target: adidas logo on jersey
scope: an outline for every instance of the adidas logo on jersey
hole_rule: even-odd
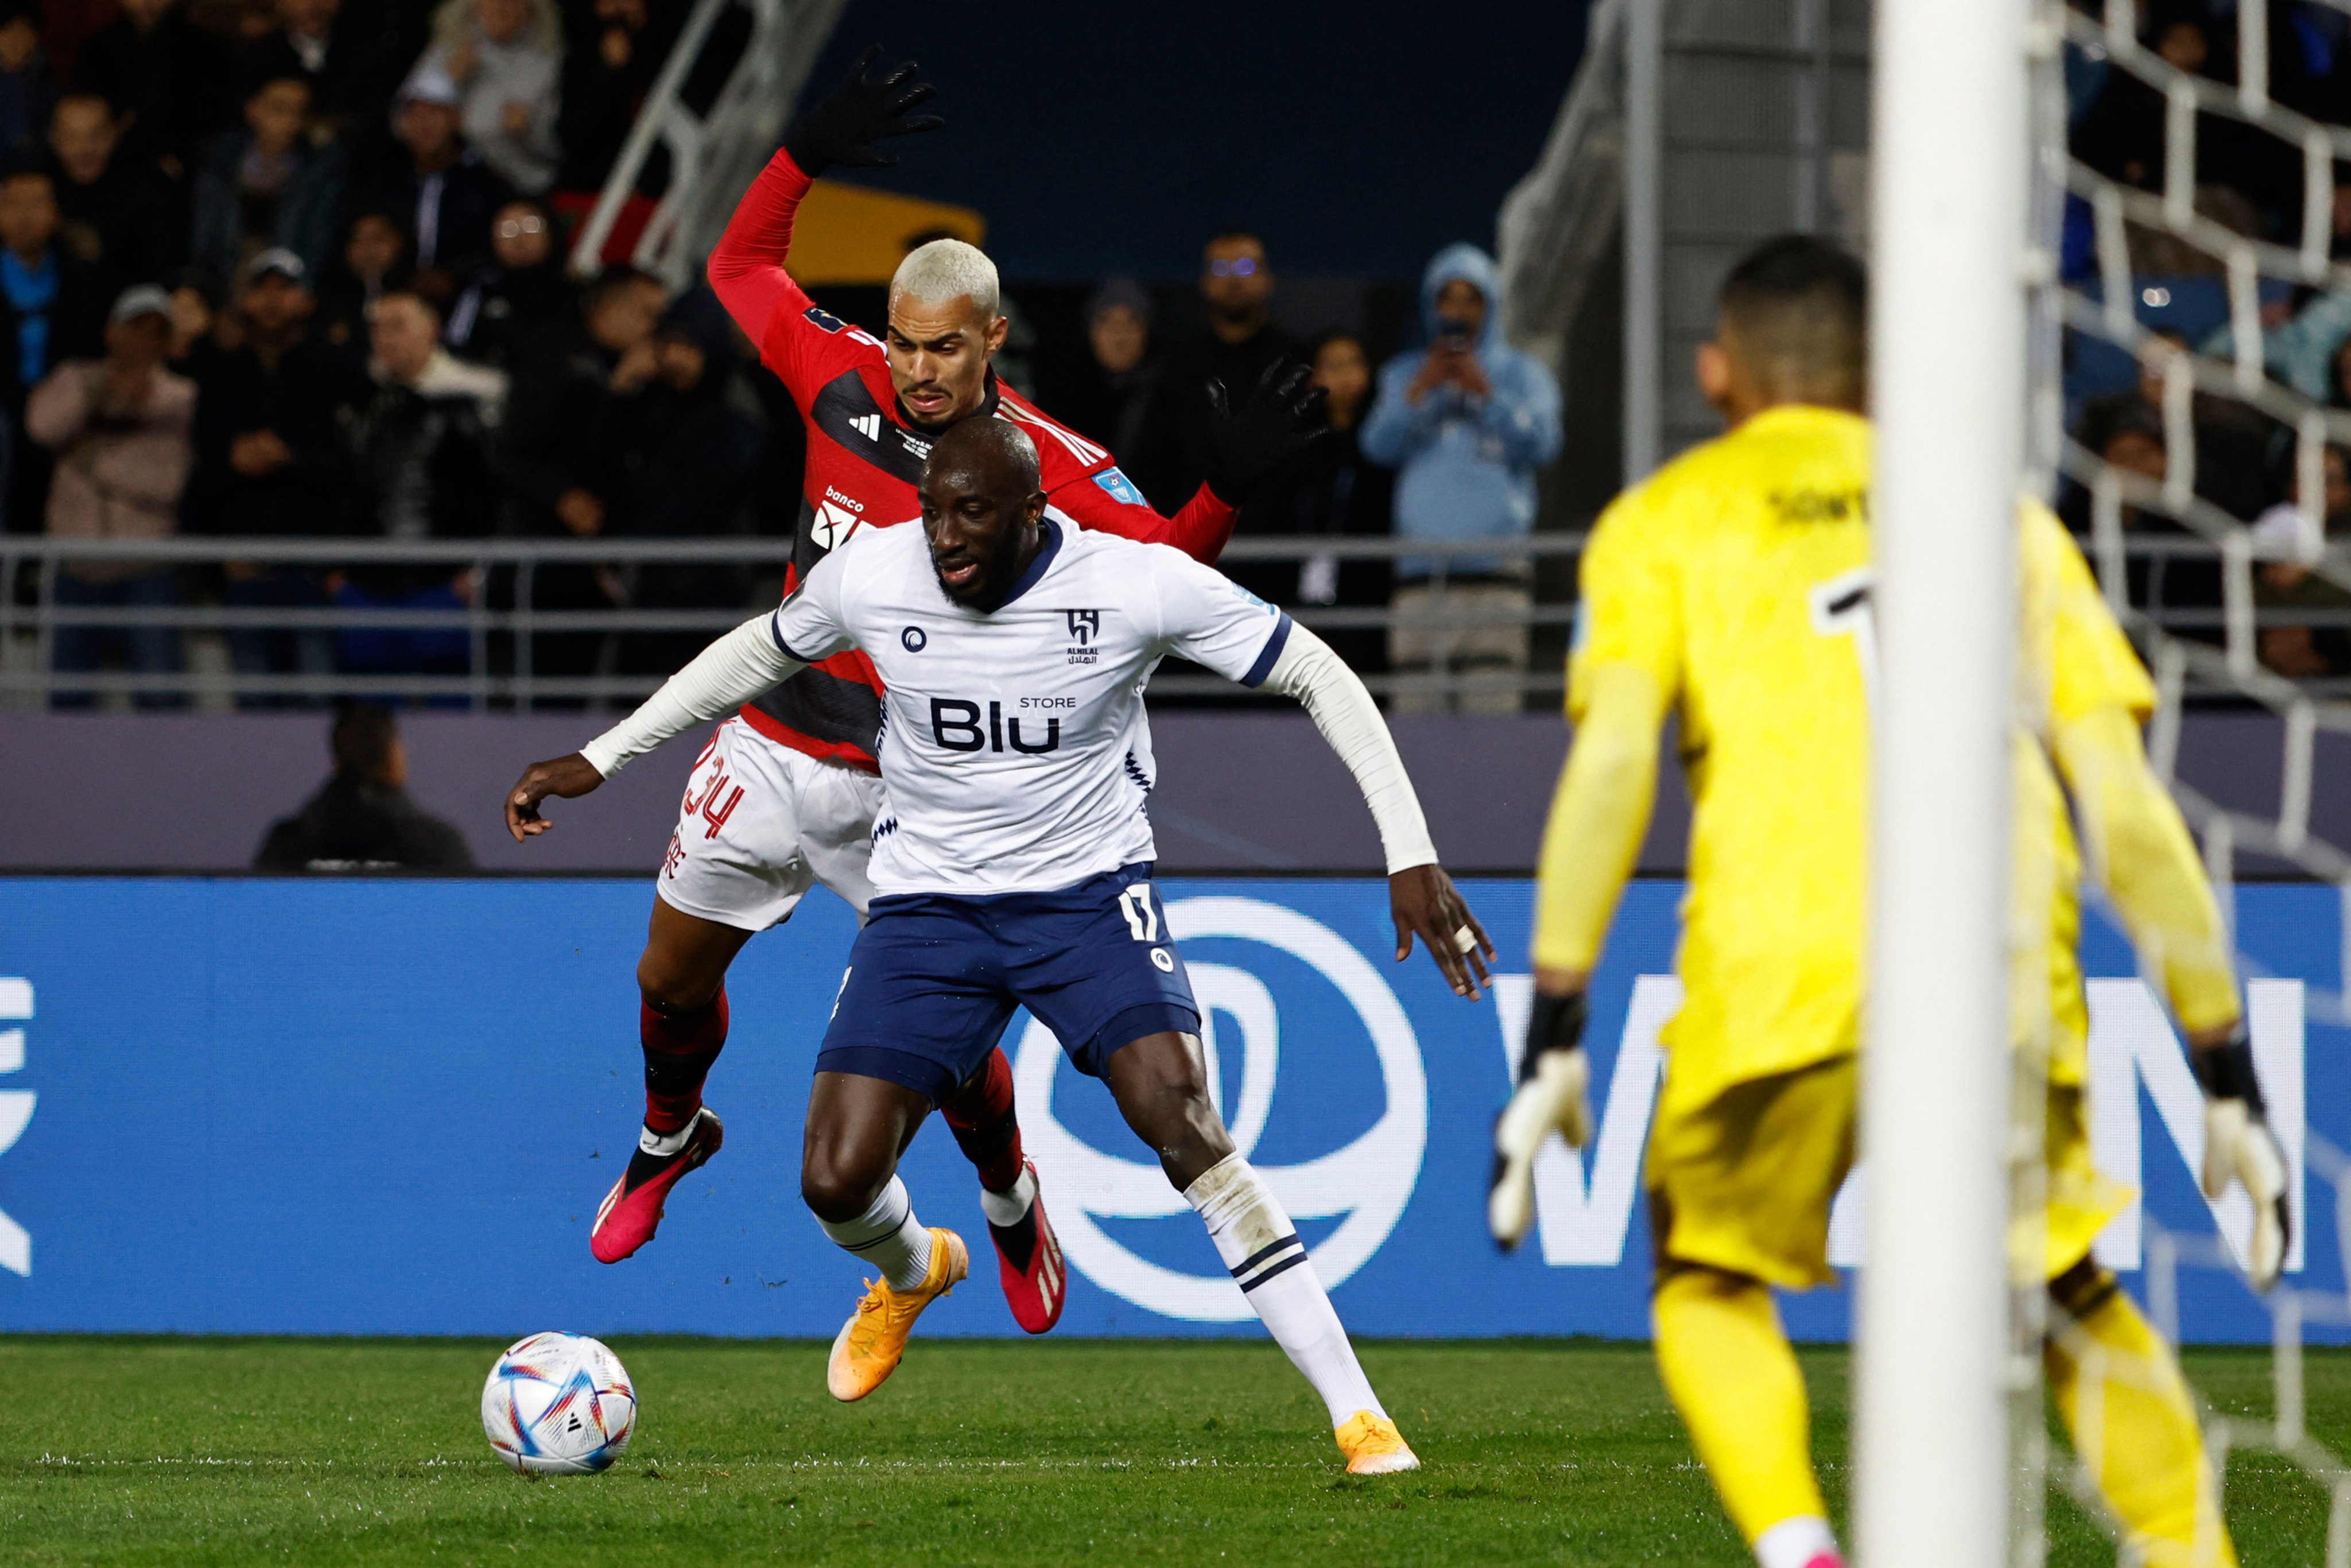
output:
[[[879,413],[852,418],[850,423],[868,440],[879,443],[882,420]]]

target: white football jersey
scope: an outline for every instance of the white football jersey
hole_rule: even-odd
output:
[[[1267,678],[1290,632],[1289,617],[1176,549],[1071,527],[1047,517],[1040,550],[1003,606],[987,614],[956,605],[937,582],[921,526],[861,529],[825,558],[771,617],[770,632],[787,656],[808,663],[856,646],[872,659],[887,686],[878,755],[885,789],[875,824],[872,879],[877,895],[939,892],[973,894],[1058,889],[1156,854],[1144,804],[1155,775],[1143,697],[1151,671],[1171,653],[1252,687]]]

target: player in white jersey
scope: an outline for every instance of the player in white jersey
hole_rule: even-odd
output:
[[[1105,1081],[1123,1114],[1202,1218],[1252,1307],[1324,1400],[1351,1472],[1416,1469],[1418,1462],[1377,1401],[1291,1224],[1266,1185],[1237,1152],[1207,1093],[1198,1010],[1151,879],[1151,745],[1142,695],[1158,661],[1176,653],[1240,682],[1297,695],[1363,787],[1386,848],[1399,961],[1425,941],[1458,995],[1477,998],[1492,948],[1440,866],[1395,745],[1364,686],[1318,637],[1176,550],[1063,527],[1048,515],[1033,444],[1005,421],[970,421],[939,440],[921,479],[924,528],[862,529],[825,559],[782,607],[722,639],[584,754],[600,776],[812,662],[853,646],[873,659],[886,688],[871,905],[820,1052],[807,1119],[802,1194],[831,1237],[882,1271],[834,1343],[828,1381],[837,1398],[862,1398],[894,1370],[917,1314],[964,1275],[967,1253],[957,1236],[917,1224],[895,1164],[922,1121],[989,1052],[1020,1005],[1050,1028],[1080,1070]]]

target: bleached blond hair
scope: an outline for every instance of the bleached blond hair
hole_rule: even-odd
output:
[[[926,304],[941,306],[967,296],[982,322],[993,322],[1000,313],[1000,286],[996,265],[978,248],[956,238],[940,238],[910,251],[897,268],[890,287],[891,300],[903,297]]]

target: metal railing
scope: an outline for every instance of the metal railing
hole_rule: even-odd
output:
[[[384,540],[183,538],[148,542],[0,536],[0,706],[43,706],[59,695],[192,701],[199,707],[369,697],[483,709],[631,702],[656,689],[668,670],[622,674],[612,668],[622,638],[665,633],[717,636],[768,601],[750,587],[737,602],[683,608],[554,609],[538,602],[549,570],[589,567],[623,574],[649,568],[716,565],[744,569],[747,581],[772,591],[792,553],[783,538]],[[1234,572],[1325,557],[1337,563],[1416,561],[1415,582],[1434,591],[1411,625],[1437,633],[1526,627],[1534,656],[1510,675],[1520,700],[1558,701],[1564,690],[1562,653],[1575,612],[1569,573],[1542,563],[1573,561],[1588,536],[1568,531],[1513,540],[1442,541],[1290,536],[1235,538],[1219,563]],[[2165,603],[2161,596],[2179,562],[2214,562],[2222,552],[2200,538],[2133,538],[2126,549],[2157,596],[2142,606],[2159,627],[2187,636],[2217,641],[2230,612],[2221,605]],[[180,633],[178,667],[163,671],[55,669],[60,630],[162,628]],[[78,564],[122,570],[142,564],[179,572],[181,601],[147,607],[58,602],[58,578]],[[325,586],[337,572],[444,567],[458,601],[444,607],[329,603]],[[383,630],[442,633],[455,668],[434,672],[353,668],[333,656],[340,633]],[[1444,706],[1466,696],[1475,677],[1490,695],[1498,673],[1457,666],[1442,646],[1429,673],[1395,673],[1365,660],[1365,684],[1383,696],[1416,696]],[[261,606],[222,602],[215,570],[231,565],[296,570],[317,590],[305,603]],[[1298,622],[1332,636],[1376,634],[1382,649],[1398,617],[1388,601],[1290,605]],[[312,656],[302,669],[236,668],[228,652],[230,634],[257,632],[308,636]],[[1480,587],[1492,584],[1498,564],[1536,591],[1522,610],[1446,602],[1468,570]],[[1154,682],[1155,697],[1240,697],[1239,690],[1214,676],[1170,668]],[[2261,610],[2260,625],[2351,629],[2351,609]],[[552,674],[543,668],[551,637],[570,640],[571,664],[590,638],[595,667],[588,674]],[[2351,678],[2304,683],[2315,697],[2351,697]]]

